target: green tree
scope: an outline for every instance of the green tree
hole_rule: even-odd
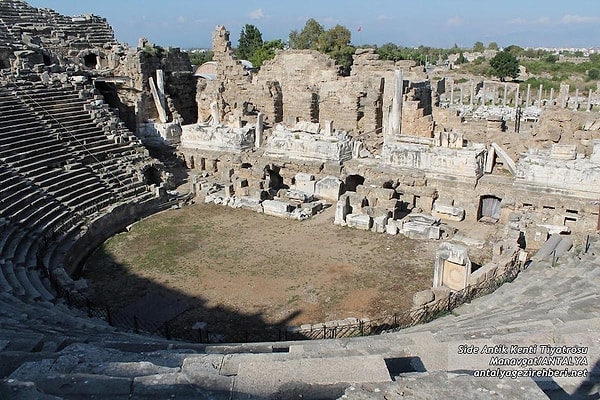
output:
[[[473,51],[476,52],[483,52],[485,49],[483,42],[479,41],[476,41],[473,46]]]
[[[321,33],[318,39],[317,50],[330,56],[335,60],[340,68],[341,75],[349,75],[353,59],[353,55],[355,51],[354,47],[350,45],[351,37],[351,32],[344,26],[338,24],[332,28]]]
[[[249,59],[249,60],[253,65],[254,68],[260,68],[264,61],[274,58],[276,50],[284,48],[284,44],[281,39],[277,39],[271,41],[265,42],[262,47],[255,52]]]
[[[403,59],[402,56],[401,49],[395,44],[390,42],[382,45],[376,49],[376,53],[379,55],[381,60],[386,60],[397,61]]]
[[[458,57],[455,63],[456,64],[464,64],[468,62],[468,61],[465,57],[463,53],[461,52]]]
[[[256,52],[262,48],[263,44],[262,34],[259,29],[255,26],[250,24],[246,24],[242,30],[240,34],[239,42],[238,47],[236,51],[236,55],[239,59],[243,59],[250,60]]]
[[[295,49],[312,49],[328,55],[335,60],[340,67],[341,74],[349,74],[353,60],[352,56],[356,48],[350,45],[351,37],[351,32],[345,27],[341,25],[337,25],[327,31],[315,20],[311,18],[306,23],[304,27],[300,32],[293,30],[289,35],[289,47]]]
[[[323,31],[319,36],[317,43],[317,49],[324,53],[328,53],[338,51],[344,47],[349,46],[351,39],[351,32],[347,28],[339,24],[326,31]]]
[[[498,48],[499,48],[497,43],[495,42],[490,42],[487,47],[488,50],[498,50]]]
[[[515,45],[510,45],[503,50],[507,52],[508,52],[514,56],[514,57],[518,57],[522,56],[525,52],[525,51],[522,47]]]
[[[508,51],[504,50],[505,51],[498,52],[495,57],[490,60],[491,72],[494,75],[500,78],[501,81],[505,81],[506,77],[512,77],[513,79],[517,77],[519,73],[519,63],[516,57]]]
[[[589,79],[592,80],[600,80],[600,70],[595,68],[591,68],[593,69],[588,70],[587,74]]]
[[[190,64],[198,66],[204,64],[204,63],[212,60],[214,55],[213,51],[208,50],[206,51],[198,51],[189,53]]]
[[[322,25],[320,25],[315,19],[311,18],[306,21],[304,28],[300,32],[293,30],[289,35],[289,47],[295,49],[317,49],[320,36],[325,31]]]

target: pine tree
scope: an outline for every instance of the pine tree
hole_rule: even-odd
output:
[[[263,46],[263,42],[262,35],[259,29],[255,26],[250,24],[246,24],[242,30],[240,36],[237,50],[236,51],[236,55],[239,59],[243,59],[247,60],[251,59],[256,52],[260,50]]]

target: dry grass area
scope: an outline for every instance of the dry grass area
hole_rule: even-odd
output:
[[[119,309],[150,292],[175,294],[192,305],[191,309],[180,317],[179,323],[190,325],[197,321],[207,322],[210,327],[240,324],[265,326],[280,324],[295,325],[355,317],[374,318],[410,309],[413,294],[432,285],[434,253],[439,242],[410,240],[404,237],[362,231],[333,225],[333,207],[307,221],[302,222],[278,218],[243,210],[211,205],[200,204],[164,212],[135,224],[130,232],[114,236],[93,254],[84,270],[84,277],[90,280],[99,300]]]

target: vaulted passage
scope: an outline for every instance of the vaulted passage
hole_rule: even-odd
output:
[[[480,200],[478,212],[478,221],[483,222],[496,223],[500,219],[501,213],[501,203],[502,199],[498,197],[491,195],[485,195],[480,197]]]

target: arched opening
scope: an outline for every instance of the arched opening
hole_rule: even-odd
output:
[[[52,64],[52,60],[50,56],[46,54],[43,54],[43,61],[45,66],[50,66]]]
[[[124,103],[119,99],[118,88],[116,84],[112,82],[108,82],[97,78],[94,82],[94,86],[102,95],[105,101],[111,108],[118,109],[120,119],[125,122],[126,127],[133,132],[136,132],[136,119],[135,108],[132,104],[131,106]]]
[[[144,172],[144,183],[148,185],[160,185],[162,182],[161,175],[159,171],[154,167],[153,168],[152,166],[147,168]]]
[[[501,203],[502,199],[498,197],[491,195],[485,195],[480,197],[478,212],[478,221],[486,223],[497,223],[501,216]]]
[[[264,170],[269,176],[269,188],[277,191],[281,189],[289,189],[289,186],[284,184],[284,178],[279,174],[280,168],[274,165],[267,165]]]
[[[97,55],[92,53],[88,54],[83,57],[84,65],[88,68],[96,68],[97,64]]]
[[[364,177],[360,175],[354,174],[355,175],[350,175],[346,177],[346,179],[345,186],[347,191],[351,191],[355,192],[357,187],[358,186],[364,184],[365,179]]]

